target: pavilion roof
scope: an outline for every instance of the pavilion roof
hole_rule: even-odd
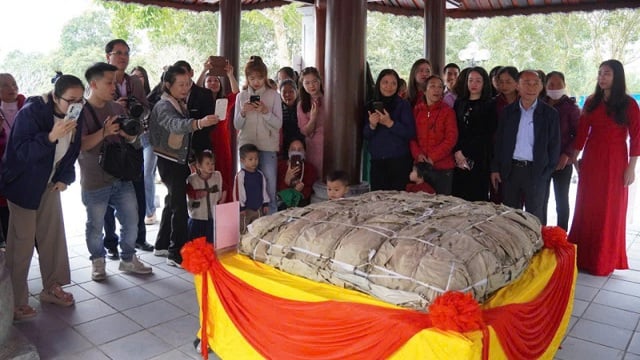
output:
[[[608,10],[623,8],[640,8],[640,1],[636,0],[446,0],[447,5],[446,16],[454,18],[470,18],[500,16],[523,15],[542,13],[581,11]],[[367,6],[369,10],[408,16],[423,16],[425,4],[428,0],[367,0]],[[131,3],[135,3],[200,11],[219,11],[219,0],[110,0]],[[243,10],[248,10],[275,7],[285,5],[293,2],[313,4],[314,0],[241,0]]]

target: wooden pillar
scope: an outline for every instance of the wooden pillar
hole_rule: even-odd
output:
[[[425,3],[424,21],[425,41],[425,58],[431,62],[434,74],[441,74],[442,68],[445,64],[445,49],[446,35],[445,18],[446,0],[431,0]]]
[[[362,130],[361,126],[364,112],[364,89],[366,22],[366,2],[362,0],[326,0],[326,38],[325,71],[325,99],[324,104],[327,116],[324,129],[324,174],[337,169],[349,172],[351,184],[360,184],[360,157],[362,137]]]
[[[240,38],[241,6],[240,0],[220,0],[219,17],[218,42],[218,50],[219,56],[224,56],[234,68],[234,75],[238,80],[239,66]],[[237,145],[236,132],[233,126],[233,119],[229,119],[223,123],[229,126],[230,142],[232,158],[235,159],[234,154],[237,154]],[[238,171],[236,161],[232,161],[233,175]],[[225,89],[230,89],[230,84],[226,76],[224,82]]]
[[[324,67],[325,59],[326,35],[326,29],[327,25],[326,18],[326,0],[315,0],[315,13],[316,25],[315,34],[316,41],[315,62],[315,66],[323,78],[325,75],[325,65]]]

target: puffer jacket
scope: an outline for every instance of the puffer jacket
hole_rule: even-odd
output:
[[[414,115],[416,123],[416,138],[410,142],[411,154],[415,161],[421,153],[432,160],[434,169],[441,170],[453,169],[455,165],[453,150],[457,142],[458,134],[457,123],[455,113],[452,108],[440,101],[430,106],[425,103],[419,103],[414,108]]]

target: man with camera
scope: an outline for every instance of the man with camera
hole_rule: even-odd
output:
[[[101,157],[105,157],[107,148],[104,143],[126,142],[139,148],[136,134],[128,133],[121,126],[124,120],[119,115],[126,115],[125,109],[113,99],[115,88],[116,66],[104,63],[96,63],[87,69],[85,76],[91,91],[78,121],[82,121],[82,135],[81,150],[78,160],[81,172],[81,191],[82,199],[87,211],[86,240],[92,263],[92,280],[97,281],[106,279],[105,264],[106,253],[102,236],[105,212],[108,206],[113,207],[121,225],[120,244],[122,251],[119,270],[129,273],[148,274],[152,272],[151,268],[140,262],[136,256],[135,244],[138,227],[137,205],[132,182],[123,178],[118,178],[104,170]]]
[[[130,76],[126,73],[130,57],[130,49],[125,40],[115,39],[105,44],[106,62],[116,67],[114,100],[126,110],[127,117],[123,118],[123,126],[130,128],[133,133],[137,128],[139,134],[143,129],[142,123],[149,112],[150,108],[144,92],[143,85],[138,78]],[[142,178],[133,181],[138,208],[138,230],[135,247],[144,251],[153,251],[154,247],[146,241],[146,228],[144,223],[145,211],[145,202],[144,179]],[[118,242],[118,237],[115,232],[115,220],[113,208],[109,207],[105,215],[105,233],[104,240],[108,255],[112,259],[118,259],[119,255],[117,246]]]

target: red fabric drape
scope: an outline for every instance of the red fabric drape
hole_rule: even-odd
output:
[[[207,274],[211,277],[217,294],[226,312],[234,324],[252,346],[267,359],[380,359],[390,356],[419,331],[433,326],[429,314],[409,310],[384,308],[365,304],[330,301],[308,302],[284,299],[265,293],[250,286],[229,272],[214,256]],[[566,242],[566,234],[563,230],[560,239],[557,232],[543,231],[543,237],[553,238],[545,242],[545,246],[555,249],[557,265],[547,286],[536,299],[527,303],[507,305],[483,311],[484,326],[479,328],[484,334],[482,358],[487,359],[489,355],[487,326],[493,327],[505,353],[510,359],[537,358],[547,350],[561,322],[570,298],[575,268],[575,248]],[[207,246],[203,239],[199,239],[184,246],[200,246]],[[189,271],[189,264],[182,263]],[[192,256],[200,251],[191,251]],[[201,304],[208,304],[204,298]]]

